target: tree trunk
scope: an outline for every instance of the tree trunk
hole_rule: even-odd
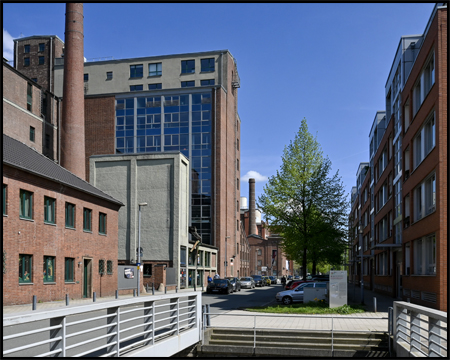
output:
[[[302,264],[303,272],[303,280],[306,280],[307,274],[307,249],[308,248],[304,247],[303,252]]]
[[[316,275],[317,273],[316,269],[317,267],[317,261],[315,260],[313,260],[312,265],[312,269],[311,273],[312,275]]]

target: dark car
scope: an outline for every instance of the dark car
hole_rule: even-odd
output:
[[[233,292],[233,286],[229,280],[227,279],[213,279],[208,285],[206,290],[208,294],[210,294],[214,292],[220,292],[224,293],[229,294]]]
[[[240,291],[241,291],[241,284],[239,279],[235,277],[226,277],[231,283],[233,286],[233,292]]]
[[[255,281],[255,285],[261,287],[265,286],[265,284],[262,276],[258,275],[251,275],[251,276],[254,280]]]

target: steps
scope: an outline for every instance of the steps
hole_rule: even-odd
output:
[[[333,332],[333,353],[331,349],[332,340],[331,331],[311,331],[263,330],[256,330],[256,345],[254,349],[254,335],[253,330],[235,329],[217,329],[211,328],[206,331],[204,345],[198,347],[198,356],[218,356],[222,354],[228,356],[274,356],[272,355],[291,357],[326,357],[330,356],[341,357],[384,357],[388,356],[388,337],[386,333],[378,332]]]

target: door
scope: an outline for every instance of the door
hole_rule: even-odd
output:
[[[92,263],[90,259],[84,259],[83,264],[83,298],[89,298],[91,297],[92,277]]]

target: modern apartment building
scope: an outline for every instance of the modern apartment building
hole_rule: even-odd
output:
[[[196,227],[203,243],[219,248],[218,270],[221,275],[225,273],[225,261],[233,260],[233,268],[228,267],[228,276],[238,276],[241,265],[238,247],[233,245],[240,243],[239,201],[240,197],[240,119],[237,112],[237,98],[240,82],[235,59],[228,50],[115,60],[84,63],[85,99],[85,120],[86,175],[89,180],[89,157],[93,155],[134,154],[180,151],[189,159],[190,173],[190,193],[189,224]],[[64,58],[56,59],[54,74],[56,95],[64,97],[62,90]]]
[[[349,217],[351,280],[361,284],[361,260],[364,286],[397,298],[446,311],[447,307],[447,112],[447,5],[440,3],[435,6],[423,35],[402,36],[385,86],[386,102],[386,112],[377,112],[369,137],[370,144],[369,181],[365,180],[360,188],[360,171],[357,176],[358,185],[352,194],[352,211]],[[366,191],[370,199],[369,214],[366,203]],[[361,257],[360,246],[364,249]]]

